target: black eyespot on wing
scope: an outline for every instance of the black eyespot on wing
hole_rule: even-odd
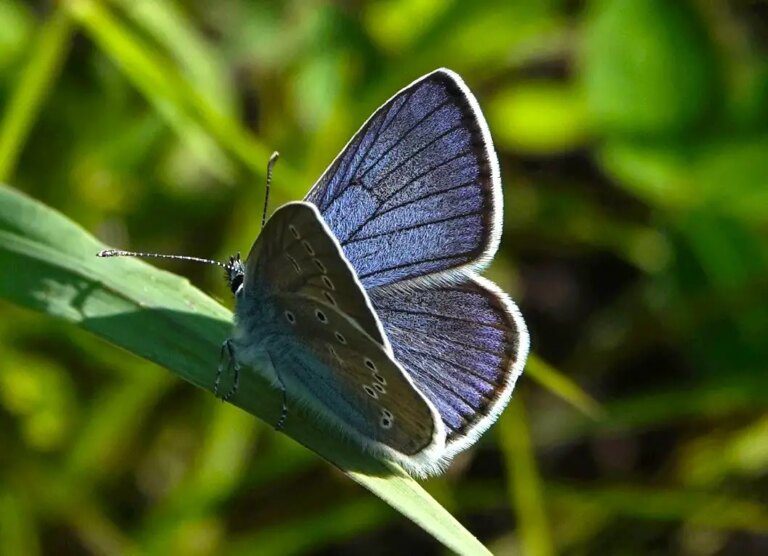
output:
[[[315,314],[316,317],[321,323],[326,324],[328,321],[326,314],[322,311],[318,309],[316,309]]]

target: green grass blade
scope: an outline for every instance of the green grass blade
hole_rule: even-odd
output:
[[[536,439],[537,445],[544,446],[570,442],[586,436],[614,435],[634,430],[642,430],[679,423],[712,420],[737,413],[763,411],[768,393],[768,378],[760,375],[748,376],[729,376],[727,380],[721,379],[691,386],[685,390],[667,389],[642,394],[612,401],[606,405],[606,412],[611,418],[599,421],[583,418],[576,418],[554,431],[539,430]]]
[[[199,387],[211,390],[221,343],[230,333],[231,313],[178,276],[154,268],[138,260],[126,259],[103,260],[94,255],[105,246],[60,214],[9,188],[0,187],[0,267],[12,271],[0,273],[0,295],[18,304],[67,320],[132,352],[164,366],[181,378]],[[379,461],[364,453],[299,408],[293,408],[285,430],[286,434],[341,469],[353,479],[419,525],[450,549],[460,554],[487,554],[485,547],[419,485],[396,466]],[[255,373],[244,373],[234,404],[269,423],[276,422],[280,413],[281,395]]]
[[[13,174],[20,151],[27,138],[42,104],[51,87],[68,52],[73,29],[73,25],[69,15],[63,10],[57,9],[39,29],[34,49],[29,55],[28,61],[5,109],[0,127],[0,182],[7,181]]]
[[[205,95],[210,102],[225,114],[233,115],[236,97],[225,66],[220,63],[219,57],[213,46],[194,25],[191,19],[175,1],[158,2],[157,0],[110,0],[111,4],[121,9],[174,58],[190,81]]]
[[[598,402],[566,376],[534,354],[530,354],[526,366],[526,375],[554,394],[593,419],[599,419],[605,415],[604,410]]]
[[[376,500],[368,499],[357,499],[351,501],[333,505],[320,511],[271,526],[234,538],[223,552],[229,556],[281,556],[289,554],[308,554],[319,551],[335,542],[343,541],[373,530],[379,529],[392,520],[393,512]]]
[[[498,434],[506,465],[509,478],[510,497],[515,510],[523,553],[533,556],[547,556],[555,554],[548,525],[539,476],[523,403],[518,395],[512,399],[509,406],[500,419]]]
[[[272,151],[254,136],[210,102],[209,97],[192,85],[175,64],[159,54],[118,19],[99,0],[69,0],[66,4],[73,16],[103,52],[113,60],[126,76],[183,137],[190,133],[210,148],[220,147],[255,175],[264,177],[267,161]],[[279,181],[289,183],[301,182],[293,170],[281,161]]]
[[[768,533],[768,506],[757,501],[738,496],[697,489],[674,487],[662,489],[651,486],[616,484],[597,486],[550,482],[545,482],[543,490],[547,499],[559,517],[557,524],[558,537],[567,529],[590,526],[584,523],[585,518],[595,519],[598,514],[604,517],[624,517],[641,520],[665,522],[684,522],[710,529],[751,531],[763,534]],[[487,511],[492,508],[507,507],[507,496],[491,481],[475,481],[461,486],[457,491],[457,497],[464,511]]]
[[[596,507],[609,514],[627,516],[639,519],[664,521],[671,520],[680,520],[693,525],[718,529],[752,531],[762,533],[768,532],[768,510],[766,506],[750,500],[738,499],[727,495],[698,491],[690,489],[682,490],[645,488],[641,486],[615,486],[599,488],[583,488],[565,485],[552,485],[547,488],[547,493],[556,505],[571,508],[578,516],[584,507]]]

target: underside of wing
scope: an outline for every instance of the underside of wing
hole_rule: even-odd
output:
[[[290,333],[274,339],[269,345],[270,358],[282,376],[290,375],[298,380],[312,401],[320,402],[332,417],[340,422],[344,430],[353,431],[369,445],[377,443],[407,457],[414,457],[423,452],[441,452],[444,440],[444,430],[435,410],[423,395],[419,393],[398,363],[379,345],[334,307],[299,296],[282,294],[275,297],[275,304],[290,315]]]
[[[266,288],[266,293],[288,293],[322,301],[336,307],[350,318],[377,342],[389,349],[385,335],[364,290],[342,252],[340,247],[315,207],[309,203],[298,202],[286,204],[275,211],[249,253],[247,261],[245,286],[247,290],[257,285]]]
[[[473,443],[496,419],[508,402],[516,380],[522,371],[528,352],[528,333],[518,309],[494,283],[475,276],[468,276],[463,283],[428,285],[405,289],[389,288],[372,292],[371,298],[388,335],[396,358],[419,388],[438,410],[446,427],[446,457],[450,457]]]
[[[501,195],[497,160],[485,120],[474,97],[458,75],[443,68],[427,75],[400,91],[370,117],[305,198],[317,205],[365,287],[369,288],[417,278],[451,277],[458,268],[479,266],[494,255],[500,234]]]
[[[445,444],[445,429],[436,410],[392,356],[391,348],[367,295],[315,207],[307,203],[290,203],[276,211],[253,246],[246,263],[245,283],[238,302],[238,323],[244,337],[259,336],[259,349],[267,352],[276,374],[285,385],[289,393],[318,411],[342,431],[356,438],[365,448],[399,462],[413,473],[423,475],[438,470]]]

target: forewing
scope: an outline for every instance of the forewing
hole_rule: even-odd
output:
[[[497,161],[485,120],[474,97],[460,78],[451,71],[442,69],[423,77],[399,92],[370,117],[307,195],[305,199],[317,205],[365,287],[369,288],[420,277],[452,276],[451,270],[466,266],[478,266],[494,255],[500,234],[501,196]]]
[[[528,332],[517,308],[495,284],[479,277],[468,276],[464,282],[448,285],[424,285],[406,290],[394,288],[374,291],[371,298],[389,338],[396,358],[419,388],[437,409],[446,427],[446,457],[450,456],[472,444],[495,420],[508,402],[516,380],[522,371],[528,352]]]
[[[300,202],[285,204],[275,212],[254,244],[246,262],[246,290],[256,284],[264,284],[270,292],[302,295],[309,298],[322,300],[336,307],[350,318],[375,340],[382,345],[388,345],[384,334],[366,295],[335,239],[314,206],[307,203]]]
[[[337,419],[366,439],[381,443],[404,455],[412,456],[438,443],[441,447],[443,441],[434,410],[415,388],[402,369],[384,349],[334,307],[309,296],[285,294],[275,295],[275,305],[293,315],[289,333],[277,341],[282,347],[275,354],[270,349],[270,357],[281,375],[289,373],[301,382],[314,399],[320,402]]]
[[[292,203],[279,208],[267,223],[248,256],[243,296],[255,303],[243,303],[238,324],[247,331],[256,325],[266,337],[264,345],[277,372],[287,382],[294,380],[300,382],[307,399],[364,440],[381,444],[407,456],[444,447],[444,430],[435,410],[391,356],[391,349],[366,294],[334,238],[314,206],[307,203]]]

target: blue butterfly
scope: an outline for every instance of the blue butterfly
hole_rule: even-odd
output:
[[[522,316],[513,302],[493,283],[475,274],[496,254],[502,227],[502,197],[498,163],[485,119],[474,96],[456,73],[440,68],[400,90],[367,120],[301,202],[288,203],[274,212],[243,263],[237,256],[224,265],[236,303],[234,333],[224,344],[215,389],[224,370],[234,369],[233,389],[224,398],[236,393],[241,365],[264,373],[284,394],[283,412],[276,428],[282,428],[287,415],[286,392],[374,454],[397,462],[414,475],[425,476],[441,472],[455,455],[473,444],[495,421],[508,402],[528,355],[529,337]]]

